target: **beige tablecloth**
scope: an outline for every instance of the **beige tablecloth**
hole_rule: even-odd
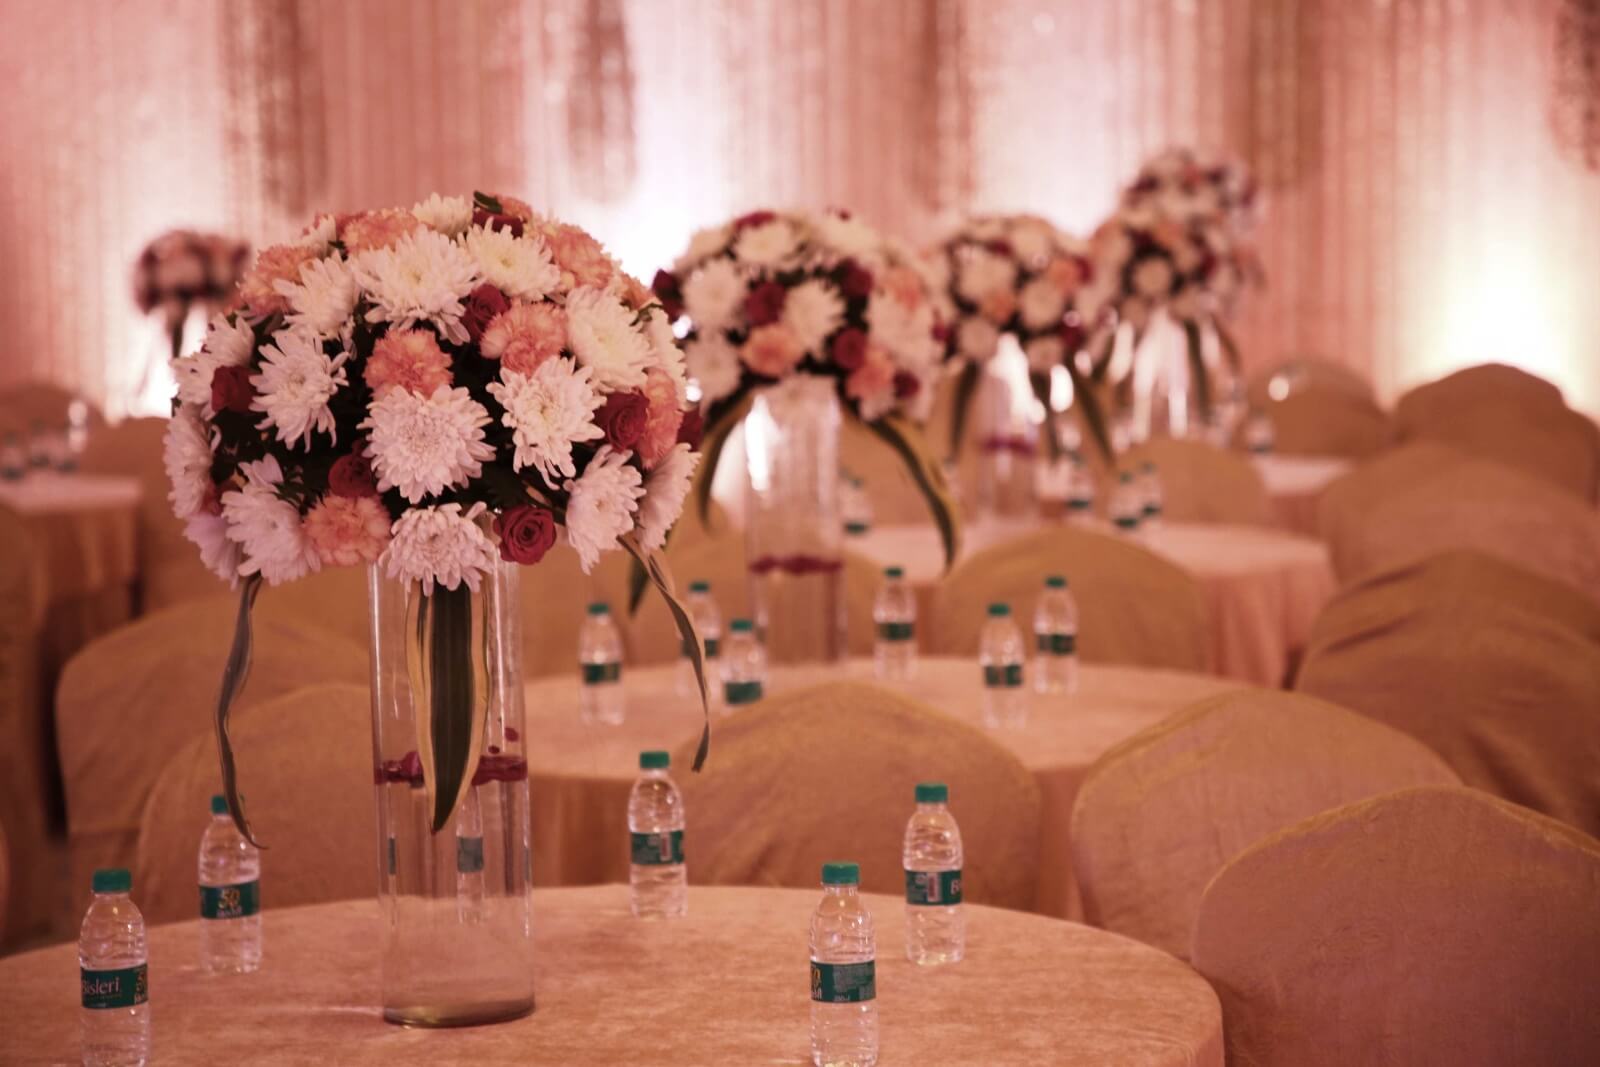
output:
[[[150,938],[153,1065],[256,1067],[269,1065],[544,1064],[583,1067],[809,1064],[807,925],[819,893],[807,890],[691,888],[686,919],[645,923],[630,917],[625,887],[609,887],[535,892],[536,1012],[528,1018],[494,1026],[457,1030],[408,1030],[382,1022],[378,1002],[380,922],[375,902],[360,901],[265,912],[265,964],[255,975],[209,979],[197,972],[198,920],[156,928]],[[1187,966],[1156,950],[1092,928],[1003,910],[968,906],[968,958],[959,965],[920,969],[904,960],[902,901],[869,895],[877,930],[881,1065],[1222,1067],[1220,1005],[1207,983]],[[71,945],[0,960],[0,997],[9,1020],[0,1030],[0,1062],[19,1066],[78,1062],[77,960]]]
[[[1251,457],[1264,483],[1278,524],[1290,532],[1313,537],[1319,536],[1317,505],[1323,491],[1330,483],[1353,468],[1353,461],[1343,457],[1308,456],[1273,454]]]
[[[641,749],[674,749],[698,732],[701,719],[696,700],[675,691],[676,666],[623,671],[628,711],[621,726],[586,725],[580,718],[578,678],[541,680],[525,687],[536,881],[540,885],[586,884],[622,880],[627,876],[626,802]],[[1068,835],[1072,805],[1086,770],[1108,748],[1193,702],[1237,686],[1232,681],[1178,672],[1090,665],[1082,668],[1079,692],[1054,698],[1030,694],[1030,716],[1025,728],[990,733],[1035,773],[1042,792],[1039,876],[1034,909],[1046,915],[1075,918],[1082,915],[1077,884],[1073,876]],[[981,725],[981,683],[976,663],[924,657],[904,691],[922,702],[975,725]],[[771,690],[795,688],[830,676],[817,667],[781,667],[773,670]],[[871,678],[871,663],[853,660],[842,669],[854,678]],[[981,802],[979,798],[956,799],[953,810],[959,822],[961,805]]]

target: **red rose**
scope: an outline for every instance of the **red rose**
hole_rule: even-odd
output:
[[[375,476],[368,458],[358,449],[341,457],[333,463],[328,476],[329,490],[336,496],[350,498],[378,495]]]
[[[695,407],[684,414],[679,426],[676,442],[688,444],[690,448],[695,450],[699,449],[704,434],[704,416],[699,408]]]
[[[991,252],[996,254],[1009,257],[1013,255],[1013,249],[1010,243],[1003,239],[994,239],[987,242],[985,247]]]
[[[853,371],[861,367],[864,361],[868,341],[864,331],[854,328],[846,328],[835,335],[831,343],[831,353],[834,363],[846,371]]]
[[[1084,347],[1087,340],[1087,333],[1075,314],[1062,323],[1058,331],[1069,359]]]
[[[1094,261],[1086,256],[1074,255],[1073,258],[1081,274],[1080,285],[1086,285],[1093,281],[1095,273]]]
[[[212,395],[212,406],[215,411],[227,411],[247,413],[254,395],[254,390],[250,382],[250,369],[244,366],[220,366],[214,371],[211,385]]]
[[[537,564],[554,544],[556,537],[556,525],[553,513],[546,508],[529,505],[511,507],[495,517],[494,528],[499,540],[501,558],[509,562],[527,565]]]
[[[474,207],[472,222],[476,225],[481,226],[487,230],[504,229],[508,231],[515,237],[523,237],[524,225],[522,220],[516,216],[504,213],[494,213],[480,207]]]
[[[683,314],[684,308],[679,279],[672,272],[658,269],[651,283],[651,289],[661,303],[669,318],[675,319]]]
[[[931,332],[934,339],[942,344],[948,341],[951,335],[951,330],[950,325],[942,320],[936,320]]]
[[[776,218],[775,212],[768,210],[759,210],[745,214],[735,219],[734,224],[735,229],[739,230],[749,227],[757,226],[772,221]]]
[[[466,298],[462,321],[473,343],[478,343],[488,326],[497,315],[509,309],[510,302],[500,290],[491,284],[485,283],[475,288]]]
[[[916,396],[921,387],[921,381],[913,374],[907,371],[896,371],[893,381],[894,392],[897,399],[907,400]]]
[[[850,298],[865,298],[871,295],[873,287],[873,277],[871,272],[860,266],[853,260],[847,259],[840,264],[838,271],[838,282],[842,291]]]
[[[596,424],[605,432],[607,443],[619,451],[632,449],[638,443],[646,428],[648,417],[648,399],[640,392],[617,392],[609,395],[604,404],[595,414]]]
[[[786,300],[787,290],[779,282],[769,281],[756,286],[748,295],[745,304],[746,315],[751,327],[759,327],[773,323],[780,317]]]

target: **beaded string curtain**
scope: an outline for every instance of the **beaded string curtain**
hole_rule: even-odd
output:
[[[409,201],[433,189],[511,189],[600,233],[633,270],[646,275],[676,254],[693,228],[760,205],[842,205],[921,242],[967,211],[1035,210],[1081,232],[1095,223],[1141,158],[1174,142],[1237,154],[1251,162],[1268,192],[1262,243],[1270,287],[1245,306],[1238,334],[1256,364],[1301,351],[1327,354],[1371,375],[1384,395],[1468,361],[1506,358],[1560,381],[1575,404],[1600,412],[1600,177],[1584,165],[1593,147],[1593,0],[834,0],[241,0],[222,6],[205,0],[68,0],[62,5],[0,4],[0,38],[14,44],[0,73],[0,145],[7,159],[0,213],[0,384],[40,377],[77,387],[116,414],[160,401],[131,395],[158,331],[138,317],[128,296],[129,264],[149,237],[179,224],[235,232],[259,244],[288,236],[313,211]]]

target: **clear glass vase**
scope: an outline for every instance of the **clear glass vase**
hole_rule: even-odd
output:
[[[758,392],[744,424],[748,480],[746,516],[747,558],[754,623],[773,662],[836,662],[847,656],[839,466],[841,410],[832,378],[797,376]]]
[[[525,1016],[534,1008],[531,903],[531,851],[527,765],[524,752],[517,567],[500,562],[473,593],[466,586],[424,594],[419,583],[387,579],[375,565],[369,569],[373,725],[382,934],[383,1014],[389,1022],[431,1027],[478,1025]],[[459,798],[447,821],[434,833],[436,806],[425,781],[423,766],[434,746],[434,721],[448,716],[469,741],[457,751],[478,753],[475,765],[468,759]]]

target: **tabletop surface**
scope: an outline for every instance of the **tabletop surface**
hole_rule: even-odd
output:
[[[133,477],[39,471],[30,473],[17,481],[0,480],[0,503],[24,515],[60,512],[88,511],[112,508],[132,508],[139,503],[142,492],[140,482]]]
[[[1297,494],[1318,492],[1334,480],[1353,469],[1354,463],[1350,458],[1333,456],[1269,454],[1252,457],[1252,461],[1269,494]]]
[[[181,1065],[393,1064],[798,1065],[809,1063],[807,923],[818,898],[816,891],[691,887],[686,919],[643,923],[628,913],[626,886],[534,891],[536,1012],[516,1022],[462,1030],[408,1030],[382,1022],[379,1010],[379,914],[374,900],[265,911],[263,969],[254,975],[208,978],[197,970],[198,920],[153,928],[149,937],[153,1064]],[[968,959],[957,965],[920,969],[903,959],[903,903],[896,898],[867,896],[876,924],[882,1065],[1222,1065],[1220,1008],[1211,988],[1185,964],[1150,947],[1081,925],[1003,910],[967,905]],[[0,999],[9,1021],[0,1031],[0,1062],[21,1065],[78,1063],[76,946],[62,945],[0,960]]]

